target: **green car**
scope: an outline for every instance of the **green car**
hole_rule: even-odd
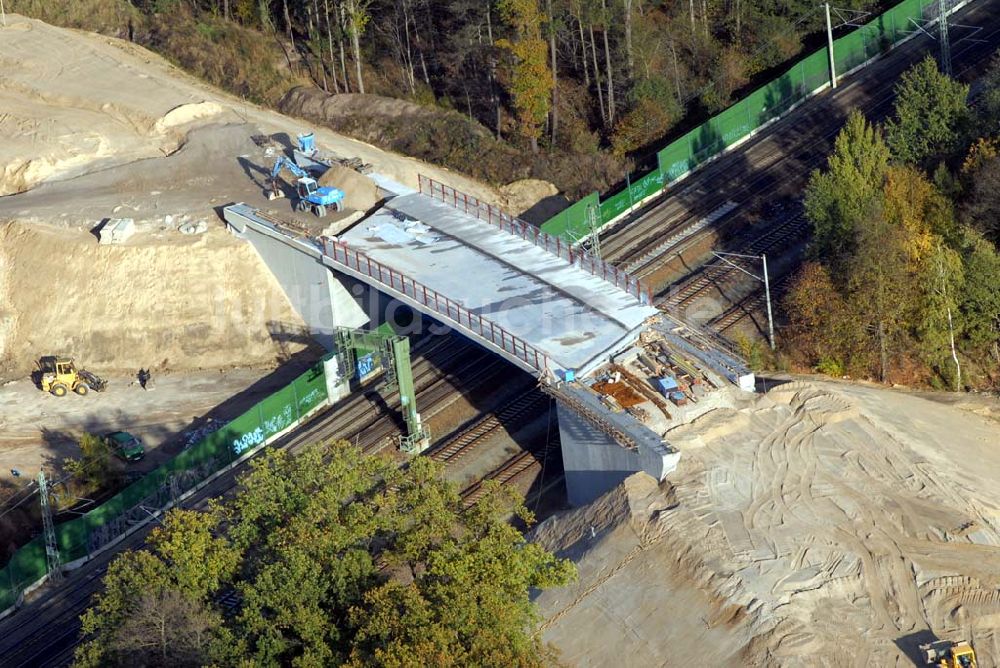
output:
[[[105,441],[108,446],[112,448],[117,456],[126,461],[132,462],[140,460],[145,456],[144,447],[142,443],[138,438],[127,432],[121,431],[117,431],[105,435]]]

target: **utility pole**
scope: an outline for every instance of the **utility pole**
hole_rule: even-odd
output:
[[[601,253],[599,235],[599,226],[597,222],[597,211],[594,205],[588,206],[586,215],[589,229],[589,253],[596,259],[601,259]]]
[[[775,349],[775,341],[770,291],[769,284],[769,279],[767,266],[766,255],[762,253],[761,258],[763,265],[763,276],[765,289],[767,310],[769,330],[769,340],[772,351]]]
[[[765,293],[768,319],[769,345],[772,350],[776,349],[772,310],[769,285],[769,277],[767,268],[766,255],[762,253],[760,256],[712,251],[712,254],[735,269],[763,283],[765,288]],[[763,276],[757,276],[739,265],[729,260],[728,257],[733,257],[747,259],[761,260],[763,264]]]
[[[837,85],[836,80],[835,60],[834,51],[834,44],[832,32],[832,27],[830,13],[830,7],[829,3],[824,3],[826,23],[828,42],[828,50],[830,74],[831,88],[835,89]],[[939,2],[944,2],[944,0],[939,0]]]
[[[944,74],[948,76],[952,76],[952,69],[950,43],[948,28],[946,0],[938,0],[940,48],[941,52],[941,68]]]
[[[0,19],[2,19],[3,28],[7,26],[5,11],[3,3],[3,0],[0,0]]]
[[[47,569],[50,581],[57,584],[62,582],[62,576],[61,561],[49,501],[47,483],[44,471],[40,471],[38,477],[38,483],[41,506],[46,553]]]

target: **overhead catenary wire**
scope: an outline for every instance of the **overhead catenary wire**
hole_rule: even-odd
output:
[[[7,515],[26,501],[32,498],[38,491],[36,483],[32,480],[21,490],[14,495],[26,491],[30,492],[27,496],[20,500],[15,504],[7,508],[2,512],[0,512],[0,519]],[[49,488],[61,484],[75,476],[68,474],[58,480],[49,483]],[[11,499],[7,501],[10,503]]]

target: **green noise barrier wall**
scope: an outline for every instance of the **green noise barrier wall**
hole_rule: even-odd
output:
[[[802,59],[776,78],[676,140],[657,153],[657,169],[631,180],[627,188],[600,201],[596,191],[548,220],[540,228],[545,232],[575,242],[589,234],[593,226],[600,227],[626,212],[645,198],[655,194],[749,135],[766,123],[786,113],[793,106],[829,84],[829,50],[825,47]],[[933,0],[905,0],[870,22],[833,42],[838,77],[864,64],[914,33],[921,26],[937,16],[937,3]],[[588,218],[588,210],[598,203],[598,220],[591,222]],[[956,0],[949,0],[950,8],[958,4]]]
[[[82,516],[55,526],[61,561],[67,563],[88,557],[124,534],[132,527],[151,519],[150,512],[166,507],[183,494],[252,450],[265,444],[270,438],[296,424],[305,415],[328,401],[323,363],[318,363],[287,386],[262,400],[249,410],[129,486],[101,505]],[[21,593],[46,575],[47,570],[44,538],[40,536],[20,548],[0,571],[0,612],[16,604]]]

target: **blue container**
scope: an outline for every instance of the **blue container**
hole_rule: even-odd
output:
[[[675,378],[671,376],[657,378],[656,382],[660,391],[665,397],[669,396],[670,392],[678,389],[679,387]]]
[[[311,132],[306,134],[298,134],[297,137],[299,144],[300,151],[307,154],[312,154],[315,150],[315,138],[314,133]]]

